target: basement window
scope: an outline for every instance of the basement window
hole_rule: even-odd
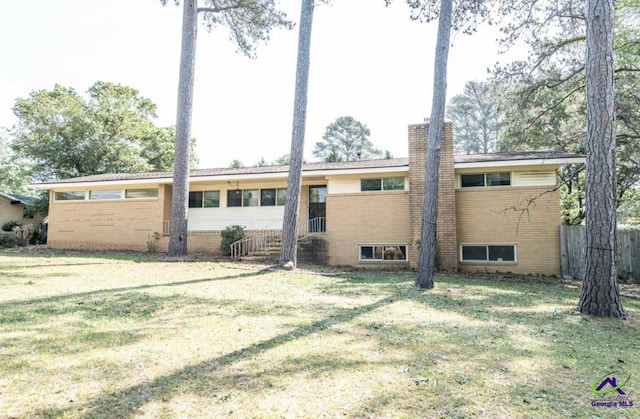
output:
[[[514,245],[460,245],[460,257],[462,262],[516,262],[516,250]]]
[[[359,245],[359,261],[407,261],[407,245],[381,245]]]

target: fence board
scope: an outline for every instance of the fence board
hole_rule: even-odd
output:
[[[585,262],[585,243],[586,239],[584,226],[573,226],[561,225],[560,228],[561,269],[562,275],[577,278],[582,278]],[[640,280],[640,229],[633,229],[625,228],[617,230],[617,253],[616,257],[617,269],[619,276],[626,279],[632,278],[636,280]]]

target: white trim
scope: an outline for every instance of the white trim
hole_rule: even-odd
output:
[[[581,163],[585,162],[585,157],[569,157],[567,158],[534,159],[518,160],[490,161],[476,162],[464,162],[454,163],[454,169],[481,168],[486,168],[493,167],[497,168],[502,167],[532,166],[547,165],[559,165]]]
[[[149,179],[131,179],[73,182],[67,182],[61,183],[55,182],[32,184],[31,186],[40,189],[79,188],[88,187],[107,186],[115,184],[124,185],[141,184],[173,184],[173,177],[160,177]],[[218,182],[256,180],[268,180],[279,179],[286,180],[288,176],[288,172],[276,172],[274,173],[232,174],[200,176],[190,176],[189,181],[190,185],[195,183],[208,182]],[[302,174],[302,179],[309,178],[315,178],[319,176],[326,176],[352,174],[384,173],[391,172],[408,172],[410,170],[406,164],[401,166],[343,169],[335,170],[328,169],[316,170],[305,170]]]

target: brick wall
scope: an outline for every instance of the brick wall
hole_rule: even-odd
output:
[[[439,175],[437,233],[439,248],[439,264],[442,269],[452,271],[457,270],[457,247],[455,179],[453,151],[453,128],[451,122],[444,122],[441,143]],[[420,239],[423,201],[426,153],[426,144],[429,124],[410,125],[408,129],[409,143],[409,173],[410,195],[409,199],[410,235],[411,244],[410,253],[410,265],[416,268],[418,260],[418,249],[416,245]]]
[[[101,250],[106,249],[122,249],[146,251],[148,237],[155,232],[162,233],[164,208],[164,188],[160,186],[158,199],[124,200],[69,201],[59,202],[51,200],[49,207],[49,227],[47,245],[52,248],[81,248]],[[161,241],[160,248],[165,245]]]
[[[560,274],[560,259],[559,240],[560,208],[558,192],[543,194],[549,189],[548,185],[537,187],[501,187],[466,189],[458,189],[456,193],[457,209],[457,236],[460,244],[516,244],[517,263],[478,263],[460,262],[459,269],[465,271],[511,272],[525,274],[531,273]],[[528,199],[540,196],[527,211],[516,211],[526,209]]]
[[[327,224],[325,236],[328,246],[329,264],[336,265],[370,266],[376,262],[359,263],[358,245],[363,244],[406,244],[409,236],[409,193],[404,191],[391,191],[389,192],[360,192],[353,194],[336,194],[327,196]],[[386,266],[393,264],[399,264],[405,266],[407,262],[397,262],[385,261],[380,263]]]

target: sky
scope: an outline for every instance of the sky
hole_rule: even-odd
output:
[[[182,9],[169,0],[164,8],[159,0],[32,0],[28,1],[3,1],[0,6],[0,127],[11,127],[16,121],[11,110],[17,98],[28,97],[30,91],[53,88],[56,83],[83,93],[96,81],[107,81],[133,87],[157,105],[157,126],[175,126]],[[313,26],[305,151],[306,161],[318,160],[312,156],[313,145],[322,138],[326,126],[341,116],[351,116],[367,125],[371,132],[370,140],[377,148],[390,151],[394,157],[407,157],[407,125],[422,122],[431,113],[433,61],[437,24],[411,21],[405,0],[397,0],[388,8],[383,0],[333,0],[330,5],[316,6]],[[210,32],[200,26],[197,44],[192,136],[197,138],[198,168],[228,167],[235,159],[247,166],[256,164],[262,159],[270,163],[290,150],[298,30],[274,30],[269,42],[258,46],[256,60],[237,53],[225,27],[216,28]],[[483,28],[474,35],[453,34],[449,57],[447,99],[461,93],[467,80],[485,80],[488,70],[500,59],[494,28]],[[300,0],[280,0],[279,5],[292,21],[299,21]]]

